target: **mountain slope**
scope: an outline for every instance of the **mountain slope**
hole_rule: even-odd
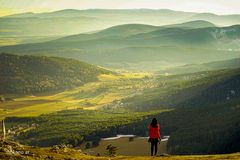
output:
[[[28,94],[31,93],[39,93],[51,91],[55,91],[62,90],[73,87],[85,84],[86,82],[96,81],[99,74],[105,73],[109,73],[109,71],[105,70],[89,64],[75,60],[71,59],[67,59],[51,57],[20,56],[4,54],[0,54],[0,80],[1,84],[5,84],[0,86],[0,94],[8,94],[15,93],[13,94],[22,93]]]
[[[56,40],[43,43],[29,44],[11,46],[1,47],[0,52],[20,54],[32,54],[57,56],[74,58],[95,64],[110,67],[124,67],[123,65],[130,66],[125,68],[130,68],[135,65],[144,68],[150,65],[151,71],[161,70],[161,64],[166,64],[167,67],[198,63],[207,63],[213,61],[219,61],[228,59],[239,58],[240,53],[239,49],[240,29],[239,25],[227,27],[217,27],[188,29],[184,28],[164,28],[146,25],[130,24],[128,25],[124,25],[112,27],[96,33],[88,34],[82,34],[69,36]]]
[[[146,89],[142,94],[127,98],[123,102],[130,108],[141,110],[147,110],[163,108],[176,108],[185,106],[194,107],[198,107],[198,106],[214,104],[218,102],[221,103],[226,102],[232,98],[239,98],[240,96],[239,92],[240,88],[239,81],[239,67],[236,69],[228,69],[224,70],[208,71],[186,74],[165,76],[159,76],[158,81],[158,87],[151,89]]]
[[[80,41],[84,41],[95,40],[104,38],[108,37],[126,37],[137,34],[142,33],[153,31],[159,28],[160,27],[155,26],[140,24],[123,24],[125,25],[114,26],[97,32],[92,34],[81,34],[64,37],[57,40],[54,42],[68,42],[75,43]]]
[[[46,36],[53,35],[58,36],[82,33],[92,31],[100,30],[109,27],[117,25],[132,23],[137,23],[153,25],[167,25],[181,23],[189,21],[196,21],[201,20],[208,21],[214,24],[222,26],[238,24],[240,23],[240,15],[219,15],[211,14],[203,13],[205,14],[198,13],[175,11],[165,9],[155,10],[148,9],[118,10],[108,10],[100,9],[80,10],[68,9],[59,11],[44,13],[26,13],[7,16],[0,18],[0,28],[7,29],[1,31],[0,34],[2,36]],[[61,29],[57,27],[55,26],[61,26]]]
[[[58,40],[62,41],[69,40],[73,42],[74,41],[80,41],[80,40],[84,41],[93,39],[97,39],[107,37],[129,37],[133,35],[146,33],[160,29],[169,28],[187,28],[192,29],[197,28],[216,27],[215,25],[209,22],[205,21],[190,21],[192,22],[188,22],[179,24],[175,24],[164,26],[157,26],[141,24],[127,24],[114,26],[97,32],[93,34],[82,34],[64,37]]]
[[[168,28],[156,30],[152,32],[140,34],[132,37],[138,40],[139,39],[148,39],[148,41],[156,41],[159,45],[159,41],[160,42],[166,45],[187,45],[192,46],[190,45],[195,45],[203,47],[211,47],[212,44],[213,46],[212,47],[219,47],[220,50],[220,43],[221,45],[225,45],[221,47],[221,49],[223,49],[231,46],[231,43],[234,43],[234,42],[239,40],[240,34],[240,28],[239,24],[234,26],[224,27],[214,27],[206,28],[192,29],[172,28]],[[240,47],[236,44],[235,43],[235,47]]]
[[[129,108],[131,108],[135,111],[140,110],[144,111],[149,110],[168,108],[173,108],[173,110],[171,111],[154,115],[161,123],[161,127],[162,135],[171,135],[168,144],[168,151],[172,154],[193,154],[228,153],[238,152],[240,149],[239,129],[240,123],[239,114],[240,116],[240,74],[239,69],[230,69],[232,70],[227,70],[208,72],[202,72],[193,74],[177,75],[165,77],[159,77],[159,87],[147,90],[142,94],[123,100],[122,103]],[[127,126],[122,130],[119,128],[115,129],[121,131],[127,130],[128,133],[146,136],[146,127],[151,121],[152,117]]]

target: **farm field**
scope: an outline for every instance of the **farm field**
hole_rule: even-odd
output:
[[[94,110],[110,104],[115,101],[117,101],[127,97],[136,95],[140,92],[145,88],[149,88],[154,87],[153,80],[144,80],[143,77],[152,75],[148,73],[138,73],[134,74],[128,73],[127,74],[117,75],[101,75],[98,77],[100,81],[88,83],[82,86],[69,90],[58,93],[52,93],[45,95],[32,95],[17,97],[12,97],[13,101],[5,102],[0,104],[0,108],[3,112],[0,113],[0,119],[4,119],[2,118],[12,116],[26,117],[37,116],[62,110],[74,109],[81,108],[90,110]]]

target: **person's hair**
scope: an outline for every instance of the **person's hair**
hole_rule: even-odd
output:
[[[151,127],[156,128],[157,128],[157,119],[155,118],[153,118],[151,123]]]

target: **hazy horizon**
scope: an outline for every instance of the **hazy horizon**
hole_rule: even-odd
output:
[[[93,0],[89,1],[85,0],[42,0],[0,0],[0,16],[4,16],[14,14],[29,12],[39,13],[44,12],[49,12],[68,9],[76,9],[80,10],[93,9],[167,9],[171,10],[188,12],[205,13],[212,13],[220,15],[240,14],[240,2],[236,0],[231,0],[227,1],[221,0],[210,0],[206,1],[194,0],[195,1],[189,0],[171,0],[171,4],[169,1],[165,0],[153,1],[155,0],[113,0],[110,2],[106,2],[106,0]]]

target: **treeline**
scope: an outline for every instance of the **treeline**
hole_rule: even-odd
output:
[[[117,133],[115,129],[119,126],[124,126],[124,125],[139,121],[142,117],[149,113],[132,113],[128,112],[114,113],[110,113],[102,110],[102,111],[77,109],[73,110],[69,110],[61,111],[55,113],[43,115],[36,117],[28,118],[14,117],[10,117],[6,118],[7,128],[11,130],[15,130],[20,127],[25,126],[25,128],[30,128],[35,123],[36,128],[26,132],[20,132],[18,136],[15,136],[16,140],[17,140],[21,143],[29,145],[40,146],[46,147],[47,146],[51,146],[62,143],[66,144],[70,144],[75,147],[80,145],[84,142],[89,141],[94,145],[97,145],[101,137],[115,136]]]
[[[100,68],[86,63],[71,59],[67,59],[54,57],[34,56],[21,56],[6,54],[0,54],[0,94],[23,94],[38,93],[49,92],[67,89],[81,85],[82,85],[88,82],[96,81],[99,74],[106,73],[110,73],[109,71]]]

